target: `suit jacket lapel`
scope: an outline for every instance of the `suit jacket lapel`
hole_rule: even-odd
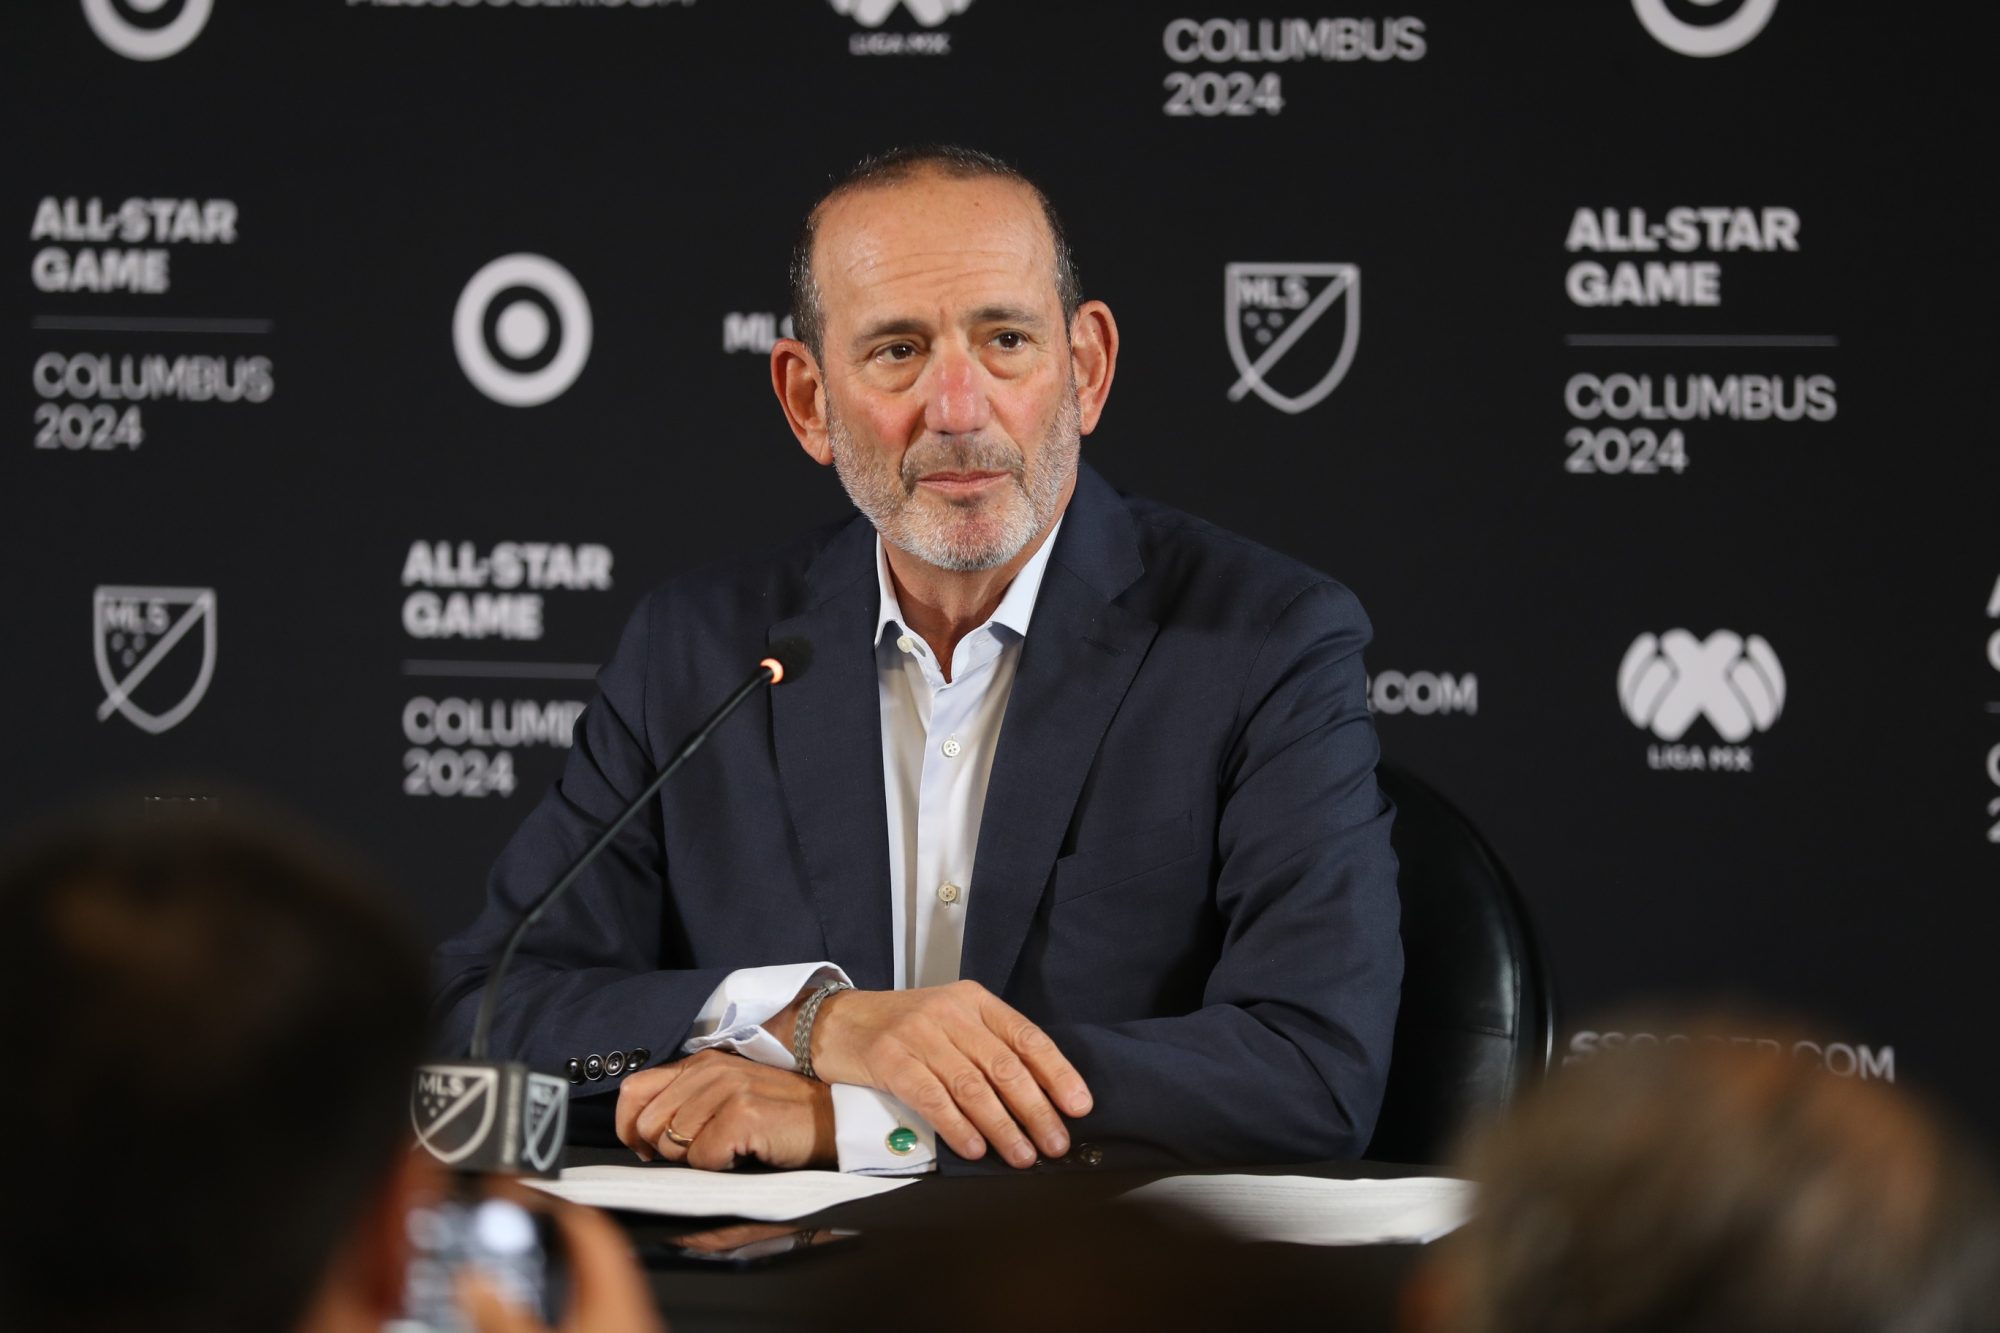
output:
[[[807,574],[809,610],[771,626],[769,641],[799,635],[814,644],[814,664],[807,675],[772,690],[772,721],[777,767],[831,960],[841,965],[863,989],[889,989],[893,984],[889,863],[876,656],[871,637],[880,603],[873,561],[873,529],[859,516],[836,534]]]
[[[1001,994],[1019,954],[1095,754],[1157,631],[1157,625],[1111,602],[1143,572],[1135,527],[1125,504],[1093,470],[1083,467],[1030,621],[991,773],[976,854],[960,973]]]

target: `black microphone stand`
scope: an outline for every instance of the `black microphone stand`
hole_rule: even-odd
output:
[[[491,1031],[504,977],[524,936],[644,807],[673,773],[706,742],[712,732],[761,687],[800,677],[812,659],[811,645],[800,638],[773,643],[770,656],[684,741],[661,769],[549,889],[536,899],[510,933],[486,979],[466,1061],[428,1063],[419,1067],[410,1108],[419,1144],[442,1163],[461,1171],[554,1174],[561,1168],[570,1087],[564,1078],[530,1070],[519,1061],[494,1061],[489,1058]]]

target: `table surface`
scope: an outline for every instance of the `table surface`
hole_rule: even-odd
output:
[[[854,1230],[860,1235],[758,1268],[709,1270],[678,1266],[648,1266],[655,1297],[677,1333],[748,1329],[935,1328],[970,1333],[989,1328],[1092,1329],[1214,1326],[1219,1310],[1241,1327],[1309,1316],[1317,1327],[1393,1331],[1402,1289],[1422,1249],[1416,1246],[1316,1247],[1274,1244],[1239,1245],[1200,1235],[1108,1202],[1142,1183],[1189,1170],[1118,1171],[1071,1166],[999,1175],[925,1176],[909,1187],[817,1212],[787,1227]],[[1437,1173],[1431,1168],[1364,1162],[1216,1169],[1345,1178],[1393,1178]],[[723,1222],[623,1214],[618,1217],[644,1252],[680,1235]],[[568,1165],[633,1164],[625,1151],[571,1147]]]

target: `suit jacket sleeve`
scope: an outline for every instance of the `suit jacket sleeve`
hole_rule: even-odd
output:
[[[1356,599],[1337,583],[1321,582],[1295,597],[1273,623],[1244,683],[1237,733],[1220,773],[1215,905],[1225,925],[1221,952],[1196,1012],[1109,1025],[1049,1024],[1046,1030],[1091,1085],[1096,1109],[1072,1126],[1073,1138],[1106,1148],[1106,1161],[1275,1162],[1358,1158],[1366,1151],[1383,1094],[1402,976],[1396,861],[1389,838],[1393,812],[1374,780],[1379,748],[1368,710],[1361,653],[1371,629]]]
[[[492,1032],[492,1054],[554,1073],[585,1053],[645,1047],[659,1060],[673,1055],[728,968],[659,969],[667,877],[658,805],[653,802],[628,824],[580,880],[526,935],[505,981]],[[489,964],[528,906],[557,880],[658,770],[648,739],[648,654],[652,598],[632,618],[614,655],[598,674],[598,695],[580,718],[562,775],[510,841],[491,872],[485,906],[472,925],[439,947],[436,1016],[443,1044],[459,1053],[467,1049]],[[560,958],[542,950],[559,941]],[[615,1078],[589,1090],[615,1088]]]

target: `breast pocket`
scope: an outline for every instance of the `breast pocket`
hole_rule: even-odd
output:
[[[1112,888],[1193,855],[1197,850],[1191,814],[1184,812],[1146,828],[1096,841],[1056,861],[1052,900],[1057,904]]]

